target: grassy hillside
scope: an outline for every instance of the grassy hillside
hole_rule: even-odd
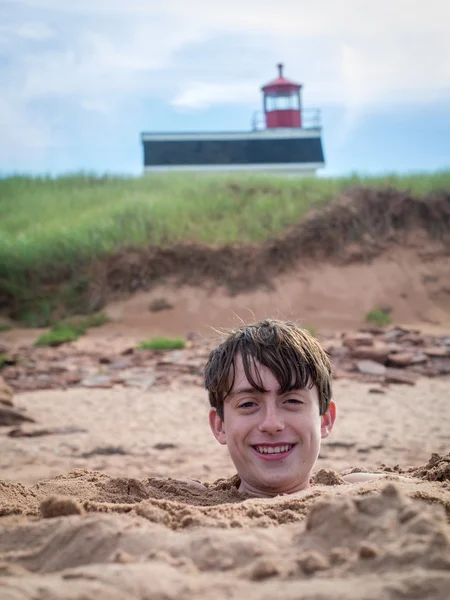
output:
[[[77,275],[88,262],[127,249],[153,246],[168,247],[176,243],[199,242],[214,245],[259,242],[281,235],[289,226],[299,223],[310,208],[323,206],[337,198],[346,190],[362,185],[373,187],[389,186],[408,191],[415,196],[423,196],[433,191],[450,189],[450,171],[433,174],[376,178],[303,179],[260,176],[205,176],[167,175],[136,178],[98,177],[79,175],[56,178],[11,177],[0,181],[0,296],[4,297],[3,304],[10,304],[12,299],[23,307],[42,302],[37,293],[40,283],[48,279],[53,270],[65,271],[65,279],[72,281],[72,287],[66,292],[69,296],[77,293],[75,288],[80,285]]]

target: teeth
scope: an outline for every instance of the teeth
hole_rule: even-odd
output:
[[[281,446],[272,447],[262,446],[256,446],[256,448],[259,453],[268,454],[274,454],[281,453],[289,451],[292,447],[294,445],[285,445]]]

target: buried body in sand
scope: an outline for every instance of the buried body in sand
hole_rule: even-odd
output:
[[[271,497],[282,494],[291,494],[309,488],[313,469],[319,455],[321,441],[331,433],[336,417],[336,405],[332,398],[332,367],[327,355],[318,342],[305,330],[293,323],[274,320],[265,320],[245,326],[231,332],[225,341],[211,352],[205,371],[205,382],[211,406],[209,417],[211,429],[219,443],[226,445],[237,471],[239,492],[257,497]],[[343,476],[343,481],[354,483],[383,477],[383,474],[356,473]],[[203,488],[203,484],[190,480],[183,480]]]
[[[19,484],[3,484],[0,491],[12,509],[0,530],[0,598],[7,600],[51,598],[101,600],[163,598],[169,600],[195,598],[293,598],[369,600],[411,598],[448,599],[450,588],[450,535],[444,508],[450,512],[450,457],[436,457],[425,467],[402,479],[399,475],[358,473],[342,477],[329,471],[330,480],[312,475],[322,440],[330,434],[337,414],[331,391],[331,366],[325,352],[309,334],[292,323],[264,321],[235,330],[209,357],[204,376],[210,399],[210,425],[216,439],[227,446],[238,475],[212,484],[160,478],[144,480],[116,478],[94,471],[79,470],[27,488]]]

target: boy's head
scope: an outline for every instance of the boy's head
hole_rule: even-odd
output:
[[[335,419],[335,406],[332,400],[331,379],[331,363],[318,342],[305,330],[293,323],[267,319],[262,321],[233,330],[221,344],[211,352],[205,370],[205,385],[209,393],[211,429],[220,443],[226,444],[241,479],[241,490],[261,496],[293,492],[308,486],[311,472],[319,453],[321,439],[329,434]]]

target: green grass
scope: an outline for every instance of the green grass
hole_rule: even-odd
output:
[[[138,349],[144,349],[160,351],[181,349],[185,348],[185,340],[178,338],[168,338],[162,337],[160,338],[155,338],[149,339],[144,341],[139,344]]]
[[[381,327],[389,325],[392,323],[392,319],[390,315],[387,311],[380,308],[375,308],[368,312],[365,317],[367,322],[375,324],[377,326]]]
[[[6,332],[10,330],[11,328],[11,326],[5,323],[0,323],[0,332]]]
[[[76,341],[81,336],[85,334],[87,329],[94,327],[99,327],[108,321],[107,316],[103,313],[99,313],[82,319],[67,319],[57,323],[52,326],[51,330],[41,335],[34,344],[37,346],[58,346],[72,341]]]
[[[0,369],[4,366],[9,359],[8,360],[8,355],[4,353],[0,354]]]
[[[49,331],[43,334],[39,337],[35,343],[36,346],[58,346],[72,341],[76,341],[82,334],[74,328],[67,326],[65,327],[53,328]]]
[[[105,313],[101,312],[96,314],[90,315],[84,318],[82,322],[85,328],[92,328],[99,327],[103,325],[109,321],[108,317]]]
[[[392,186],[420,195],[436,190],[450,189],[450,170],[431,174],[375,177],[317,178],[288,178],[258,175],[193,175],[177,174],[136,177],[99,177],[86,174],[71,175],[57,178],[18,176],[0,179],[0,294],[13,299],[15,317],[28,326],[49,325],[56,306],[67,306],[69,315],[81,311],[80,299],[88,284],[82,277],[84,266],[94,260],[121,250],[155,245],[165,247],[178,243],[193,242],[212,244],[258,243],[279,235],[302,220],[310,208],[323,206],[337,198],[345,191],[356,186]],[[55,270],[64,270],[66,287],[58,291],[60,297],[56,298],[53,289],[50,296],[37,297],[36,292]]]
[[[25,302],[18,313],[15,317],[20,323],[26,327],[35,328],[45,327],[51,325],[52,321],[52,316],[53,310],[56,306],[56,302],[49,298],[34,298],[36,299],[31,299]]]
[[[141,247],[151,244],[162,246],[179,242],[194,241],[215,244],[243,242],[260,242],[279,234],[290,225],[299,222],[309,208],[322,205],[336,198],[344,190],[360,185],[392,185],[399,189],[409,189],[417,195],[434,190],[450,188],[450,171],[430,175],[390,176],[379,178],[350,177],[332,179],[255,176],[159,175],[137,178],[116,177],[98,178],[85,175],[50,178],[13,177],[0,180],[0,262],[3,274],[20,272],[24,269],[59,263],[76,265],[78,261],[127,247]]]

